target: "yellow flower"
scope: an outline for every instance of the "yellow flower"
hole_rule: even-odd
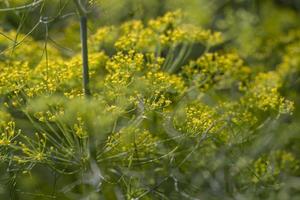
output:
[[[10,121],[0,127],[0,147],[4,146],[8,146],[12,144],[13,144],[14,141],[16,137],[20,134],[20,130],[16,130],[15,127],[15,123],[12,121]]]

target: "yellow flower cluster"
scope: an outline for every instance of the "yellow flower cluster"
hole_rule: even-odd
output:
[[[21,156],[17,156],[16,155],[15,160],[22,163],[31,162],[41,162],[46,160],[47,159],[46,146],[46,134],[40,134],[36,133],[35,135],[36,137],[36,141],[38,141],[37,145],[33,147],[30,147],[30,145],[28,145],[22,142],[17,143],[20,147],[23,154]],[[24,136],[28,143],[31,140],[25,136]]]
[[[149,157],[156,152],[157,142],[157,138],[152,135],[148,130],[143,130],[133,127],[127,127],[114,134],[108,137],[107,142],[106,153],[110,156],[114,156],[124,158],[123,162],[127,163],[127,162],[131,163],[138,160],[144,160]]]
[[[109,73],[105,78],[105,82],[106,86],[112,88],[116,89],[121,88],[121,89],[131,83],[136,73],[140,72],[144,67],[144,55],[140,53],[136,53],[133,51],[131,51],[127,54],[125,54],[120,52],[107,62],[106,67],[106,68]]]
[[[300,50],[299,46],[300,44],[300,40],[297,40],[286,46],[285,53],[283,56],[281,64],[277,67],[277,70],[280,75],[281,75],[282,79],[286,79],[300,70],[300,58],[299,60]]]
[[[161,46],[176,46],[176,44],[185,43],[202,43],[208,46],[213,46],[222,42],[222,37],[221,33],[217,32],[213,32],[210,30],[205,30],[191,24],[185,24],[183,19],[184,15],[181,11],[177,11],[171,12],[165,14],[165,15],[154,20],[149,20],[148,27],[154,31],[158,36],[158,40]]]
[[[115,47],[122,51],[126,51],[135,50],[141,52],[155,52],[160,54],[163,49],[171,47],[173,48],[180,44],[187,43],[191,44],[194,43],[202,43],[208,47],[210,47],[220,43],[223,41],[222,36],[219,32],[214,32],[202,29],[191,24],[187,25],[183,23],[183,13],[180,11],[166,13],[164,16],[149,21],[145,26],[142,21],[135,20],[125,23],[117,30],[110,27],[105,27],[100,29],[93,35],[91,40],[96,44],[101,45],[104,38],[105,38],[111,41],[114,36],[115,40]]]
[[[106,42],[109,36],[110,36],[110,32],[112,32],[114,28],[113,26],[109,27],[103,27],[98,29],[95,34],[92,35],[90,39],[89,37],[89,42],[90,44],[88,45],[93,45],[93,42],[97,41],[95,42],[99,43]]]
[[[184,91],[185,85],[184,87],[184,82],[181,77],[163,72],[153,72],[149,71],[151,72],[146,73],[146,75],[141,77],[142,78],[138,81],[144,82],[147,89],[143,89],[142,94],[141,94],[147,109],[152,110],[154,110],[158,108],[163,108],[169,106],[172,102],[170,97],[172,96],[169,96],[173,94],[177,95]]]
[[[4,63],[0,62],[0,69],[1,67],[0,74],[0,94],[2,95],[13,92],[17,93],[23,89],[23,88],[27,83],[30,77],[30,69],[27,63],[22,62],[18,61],[13,61],[15,62],[8,63]]]
[[[106,69],[111,73],[116,73],[119,71],[127,71],[132,73],[141,71],[143,69],[144,65],[144,55],[136,52],[132,50],[127,53],[129,54],[125,54],[121,52],[118,52],[111,60],[107,62]]]
[[[75,134],[76,135],[80,138],[83,139],[81,138],[86,138],[88,137],[88,133],[86,131],[84,127],[84,123],[82,119],[82,117],[77,117],[77,123],[74,124],[74,128]]]
[[[232,123],[236,126],[239,127],[243,127],[245,130],[248,126],[250,127],[254,125],[258,120],[253,112],[249,109],[240,103],[240,99],[239,99],[235,101],[230,100],[221,102],[216,106],[216,110],[217,110],[219,115],[225,120]]]
[[[172,30],[167,30],[165,34],[160,36],[160,41],[162,45],[166,45],[171,46],[171,45],[176,46],[176,44],[185,43],[201,43],[206,46],[207,49],[223,42],[223,38],[221,33],[219,32],[214,32],[210,30],[208,30],[202,29],[196,26],[190,24],[188,25],[182,25],[177,27]]]
[[[18,154],[12,157],[12,161],[15,161],[20,164],[23,163],[41,162],[45,160],[46,158],[45,147],[46,149],[46,134],[41,134],[41,135],[37,133],[35,134],[36,138],[34,141],[22,133],[21,134],[21,130],[17,130],[16,127],[15,122],[11,121],[10,121],[5,124],[6,125],[1,125],[0,130],[0,145],[1,151],[3,147],[7,150],[13,150],[19,152]],[[2,153],[1,152],[1,156],[8,156],[6,154],[2,155]],[[25,143],[20,140],[24,139]]]
[[[149,71],[155,72],[157,71],[161,71],[162,69],[162,67],[166,59],[162,57],[158,57],[154,55],[156,54],[151,53],[147,53],[146,55],[145,53],[145,59],[147,60],[146,65],[146,69],[144,70]]]
[[[15,138],[20,134],[20,130],[16,130],[15,127],[15,123],[12,121],[10,121],[0,126],[0,148],[6,146],[8,146],[14,143]]]
[[[278,90],[281,87],[282,81],[278,73],[274,72],[269,72],[265,73],[259,73],[251,83],[249,84],[245,98],[241,100],[245,106],[249,106],[251,108],[257,108],[263,111],[269,110],[278,112],[280,114],[291,113],[294,109],[293,102],[290,101],[281,96]]]
[[[54,61],[50,61],[47,63],[41,62],[35,69],[31,71],[31,82],[28,88],[25,89],[25,92],[29,98],[39,94],[47,93],[49,94],[54,93],[59,90],[64,89],[65,94],[71,93],[70,95],[72,98],[72,92],[74,95],[74,90],[78,90],[81,86],[82,73],[81,68],[81,59],[79,54],[70,60],[66,62],[62,59],[57,59]],[[105,54],[101,52],[97,53],[89,54],[90,66],[90,75],[93,76],[99,68],[102,68],[105,63],[107,58]],[[76,92],[78,96],[82,96]]]
[[[165,15],[154,20],[150,20],[148,23],[150,28],[151,27],[154,31],[161,33],[165,32],[169,27],[170,26],[171,26],[175,27],[182,23],[183,14],[179,9],[178,11],[170,12],[166,13]]]
[[[251,71],[249,68],[244,66],[242,61],[237,54],[206,53],[197,60],[196,61],[192,61],[187,65],[183,69],[183,76],[186,76],[190,84],[195,86],[204,92],[214,86],[218,88],[226,87],[230,86],[235,81],[242,81],[246,79],[249,75]]]
[[[124,50],[130,50],[134,49],[140,51],[144,49],[150,49],[153,51],[157,42],[153,36],[154,36],[154,34],[153,30],[144,27],[143,23],[140,21],[133,21],[125,23],[121,26],[120,35],[114,44],[117,49]]]
[[[155,58],[153,54],[147,54],[145,55],[131,50],[127,53],[117,53],[112,59],[107,62],[106,68],[109,73],[106,76],[104,81],[109,93],[112,98],[118,98],[122,94],[126,95],[136,106],[141,100],[147,110],[154,110],[159,108],[163,108],[170,105],[171,101],[170,97],[179,94],[184,90],[184,80],[179,76],[174,74],[174,75],[161,71],[161,66],[164,60],[161,58]]]
[[[286,34],[285,32],[279,39],[281,43],[277,44],[280,45],[284,47],[283,52],[283,54],[281,58],[281,63],[277,66],[276,71],[280,76],[282,80],[288,82],[292,82],[297,75],[300,70],[300,61],[299,57],[300,53],[300,46],[299,48],[300,42],[300,30],[298,29],[293,29]]]
[[[279,176],[281,172],[285,171],[289,173],[294,173],[298,168],[299,170],[299,162],[293,154],[289,152],[277,150],[272,152],[268,155],[265,155],[259,158],[253,163],[254,167],[254,175],[252,176],[252,180],[254,183],[263,182],[268,182],[273,181]]]
[[[111,45],[111,47],[114,43],[116,39],[117,35],[117,28],[113,26],[105,26],[96,30],[96,32],[88,38],[89,53],[90,52],[95,52],[99,51],[105,47]]]
[[[42,111],[36,112],[32,115],[41,122],[55,122],[59,117],[64,115],[64,111],[62,107],[57,107],[55,108],[51,107],[51,111],[49,110],[45,111]],[[48,108],[50,109],[50,107]]]
[[[217,131],[219,127],[219,117],[215,110],[212,108],[204,104],[198,103],[194,105],[190,105],[184,108],[184,110],[178,113],[175,117],[173,122],[175,126],[178,130],[187,134],[191,136],[197,136],[210,133],[209,134],[213,133]]]
[[[76,89],[72,89],[69,91],[64,92],[64,96],[65,96],[70,99],[78,98],[82,98],[84,95],[83,91],[81,91],[83,90],[78,88]]]
[[[75,95],[80,95],[75,90],[81,90],[81,79],[82,75],[81,68],[81,54],[75,55],[72,59],[68,60],[62,57],[54,47],[48,46],[45,50],[45,44],[41,42],[36,42],[30,37],[14,31],[3,31],[4,37],[0,37],[0,44],[4,48],[2,56],[7,57],[5,62],[0,62],[0,94],[7,94],[12,92],[16,95],[18,95],[14,104],[19,104],[21,100],[20,95],[25,95],[30,98],[42,94],[51,94],[62,90],[72,98]],[[89,54],[90,71],[90,75],[94,75],[99,76],[99,73],[106,63],[107,57],[103,52],[94,52]],[[46,50],[49,59],[45,60],[42,55],[45,55]]]
[[[253,130],[258,126],[260,121],[256,115],[256,113],[252,110],[241,104],[239,100],[235,101],[230,100],[219,103],[216,109],[220,118],[219,124],[222,124],[222,129],[223,131],[219,133],[220,138],[224,142],[229,145],[236,144],[240,144],[245,142],[250,139],[248,138],[253,136]]]

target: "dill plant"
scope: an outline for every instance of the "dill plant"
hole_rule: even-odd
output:
[[[296,69],[292,66],[299,61],[295,56],[299,34],[291,33],[294,43],[287,45],[285,57],[282,64],[272,70],[258,71],[247,65],[235,50],[225,50],[221,48],[225,41],[222,33],[203,28],[185,21],[185,14],[180,11],[169,12],[164,15],[146,22],[138,20],[125,21],[122,25],[103,26],[86,38],[86,10],[74,0],[81,17],[83,49],[87,48],[85,39],[90,51],[77,52],[68,59],[55,48],[47,46],[47,55],[55,58],[44,63],[35,53],[32,47],[43,48],[45,44],[19,32],[1,30],[6,37],[1,37],[0,42],[4,49],[14,45],[15,41],[8,38],[22,38],[22,45],[16,46],[13,52],[3,51],[2,55],[4,59],[0,63],[0,96],[1,100],[0,115],[0,148],[1,166],[6,172],[5,177],[13,194],[6,192],[0,194],[5,198],[14,197],[20,199],[46,199],[50,198],[65,199],[229,199],[235,198],[254,199],[271,199],[294,189],[287,184],[290,178],[299,176],[299,157],[287,148],[273,146],[267,143],[273,127],[290,119],[295,110],[293,102],[281,94],[281,89],[286,86],[285,81]],[[84,62],[85,72],[82,77],[81,66]],[[41,184],[46,177],[50,180],[45,184]],[[89,89],[86,77],[90,76]],[[82,80],[86,87],[82,90]]]

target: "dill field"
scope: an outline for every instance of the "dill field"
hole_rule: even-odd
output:
[[[300,200],[300,2],[296,0],[0,0],[0,200],[208,200]]]

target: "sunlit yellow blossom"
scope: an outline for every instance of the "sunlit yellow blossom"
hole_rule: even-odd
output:
[[[278,74],[274,72],[269,72],[267,73],[261,73],[256,76],[254,81],[250,84],[248,88],[246,97],[242,100],[244,103],[251,107],[256,107],[261,110],[265,111],[269,110],[274,111],[276,111],[280,113],[292,113],[292,112],[294,108],[293,103],[288,100],[287,100],[280,95],[279,90],[282,84],[282,80]]]
[[[241,81],[245,79],[249,74],[250,70],[245,70],[246,67],[243,65],[243,61],[235,54],[228,54],[210,53],[206,53],[197,60],[195,61],[191,61],[188,65],[184,67],[183,71],[183,75],[187,77],[190,82],[190,84],[194,85],[200,89],[204,91],[214,86],[220,88],[224,87],[229,86],[235,81]]]
[[[14,141],[15,138],[20,134],[20,130],[16,130],[15,125],[16,124],[12,121],[9,122],[3,125],[1,125],[0,130],[0,147],[11,145]]]

